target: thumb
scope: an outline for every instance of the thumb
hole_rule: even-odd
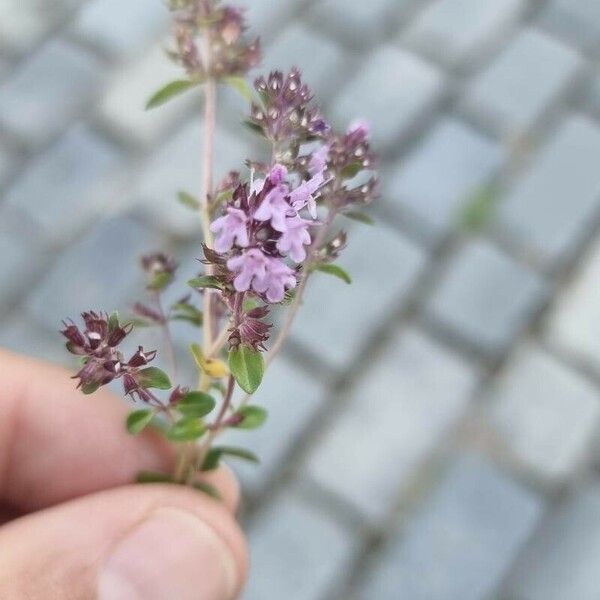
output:
[[[118,488],[82,498],[12,521],[0,529],[0,597],[4,600],[63,600],[70,599],[93,600],[231,600],[237,597],[247,570],[247,556],[244,538],[231,513],[217,502],[193,490],[163,485],[146,485]]]

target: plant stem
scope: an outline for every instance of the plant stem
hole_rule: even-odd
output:
[[[229,375],[226,393],[218,414],[215,420],[211,426],[208,434],[204,441],[198,449],[194,460],[195,464],[195,470],[200,471],[213,441],[221,431],[221,427],[226,414],[231,405],[233,394],[235,387],[235,380],[233,375]]]
[[[209,75],[204,86],[205,98],[204,109],[202,175],[200,202],[204,243],[211,248],[213,244],[212,234],[210,230],[211,213],[210,208],[210,196],[213,186],[213,169],[214,141],[216,114],[216,84],[214,78]],[[207,288],[204,293],[203,310],[203,344],[205,355],[212,348],[213,327],[213,311],[212,292]],[[212,61],[211,40],[210,30],[206,29],[203,39],[203,55],[205,71],[210,74]],[[200,374],[199,389],[205,388],[208,380],[204,373]],[[212,275],[212,266],[208,264],[206,271],[208,275]]]
[[[176,358],[172,336],[168,320],[167,319],[163,308],[160,291],[155,294],[156,303],[161,319],[161,330],[162,328],[164,342],[167,353],[171,374],[174,380],[176,380],[178,371]]]

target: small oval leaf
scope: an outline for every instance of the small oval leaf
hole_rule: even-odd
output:
[[[202,471],[207,471],[216,469],[222,456],[230,456],[258,464],[260,462],[257,456],[252,452],[243,448],[227,446],[216,446],[210,449],[202,466]]]
[[[164,104],[173,98],[196,86],[202,82],[189,80],[176,80],[167,84],[157,91],[148,101],[146,105],[146,110],[155,108]]]
[[[209,414],[216,407],[216,402],[212,396],[204,392],[198,391],[194,391],[186,394],[176,405],[177,410],[183,415],[187,417],[203,417]]]
[[[148,367],[139,371],[140,379],[139,379],[141,387],[146,388],[153,388],[165,390],[171,389],[172,385],[168,376],[164,371],[156,367]]]
[[[193,441],[201,437],[205,432],[207,428],[199,419],[191,417],[184,417],[178,421],[168,429],[166,434],[168,439],[172,441],[178,442]]]
[[[183,190],[178,192],[177,197],[178,201],[183,205],[194,210],[200,209],[200,202],[191,194]]]
[[[189,286],[195,289],[206,288],[219,289],[223,289],[223,285],[216,277],[207,275],[191,279],[187,282]]]
[[[247,394],[253,394],[259,387],[263,377],[265,367],[263,355],[249,346],[241,345],[229,351],[229,367],[238,384]]]
[[[268,413],[264,408],[254,405],[248,405],[241,408],[236,414],[243,418],[241,420],[235,427],[245,429],[254,429],[259,427],[266,421]]]
[[[174,483],[172,476],[168,474],[158,472],[150,471],[142,471],[137,474],[136,481],[138,483]]]
[[[333,264],[320,264],[315,267],[315,270],[329,274],[339,278],[347,284],[351,284],[352,280],[349,274],[341,267],[337,265]]]
[[[248,102],[252,101],[253,97],[252,90],[247,81],[243,77],[235,76],[224,77],[223,82],[231,87],[243,98]]]
[[[350,219],[361,223],[367,225],[373,225],[374,221],[372,217],[364,212],[358,211],[350,211],[341,213],[344,216]]]
[[[151,421],[154,415],[153,411],[149,409],[144,409],[140,410],[136,410],[129,414],[126,420],[126,427],[128,432],[135,435],[144,430]]]

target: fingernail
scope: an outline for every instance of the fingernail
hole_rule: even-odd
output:
[[[99,600],[163,600],[167,599],[188,600],[230,600],[235,592],[237,580],[236,564],[228,547],[212,528],[192,514],[176,509],[166,508],[157,510],[122,539],[112,551],[101,571],[99,579]]]

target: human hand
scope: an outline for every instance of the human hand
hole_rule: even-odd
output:
[[[126,409],[121,400],[102,390],[88,398],[75,391],[68,372],[48,364],[0,350],[0,599],[5,600],[230,600],[237,597],[247,572],[247,552],[244,537],[234,517],[239,498],[237,482],[225,467],[205,478],[222,494],[222,503],[184,486],[151,484],[130,485],[138,471],[171,469],[173,456],[168,446],[150,432],[132,438],[122,426]]]

